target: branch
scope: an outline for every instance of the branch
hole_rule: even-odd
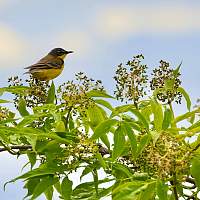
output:
[[[14,151],[11,150],[15,149],[20,150],[25,150],[32,149],[32,146],[30,145],[22,145],[24,146],[20,145],[13,145],[8,147],[6,146],[1,142],[1,145],[5,147],[1,147],[0,150],[0,152],[7,151],[12,154],[15,155],[19,154],[18,153]]]

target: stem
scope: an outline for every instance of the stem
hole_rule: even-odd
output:
[[[68,125],[69,121],[70,113],[73,107],[72,105],[71,108],[70,106],[66,117],[66,126],[68,130]]]
[[[175,166],[175,159],[174,161],[174,168],[172,173],[173,179],[173,186],[172,184],[173,188],[173,191],[175,199],[176,200],[178,200],[179,199],[177,190],[176,186],[177,182],[176,173],[175,169],[176,171]]]
[[[98,189],[98,173],[96,169],[94,169],[92,173],[93,175],[94,182],[96,194],[97,198],[99,196]]]

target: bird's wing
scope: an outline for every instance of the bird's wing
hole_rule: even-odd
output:
[[[37,63],[27,67],[24,69],[31,69],[29,70],[38,69],[50,69],[48,68],[54,69],[52,68],[56,69],[54,68],[58,69],[61,68],[64,63],[64,61],[60,58],[53,58],[49,59],[44,57],[44,58],[37,62]]]

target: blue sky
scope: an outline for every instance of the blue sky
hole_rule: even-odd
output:
[[[200,71],[199,63],[200,43],[200,2],[195,0],[187,1],[181,0],[171,1],[162,1],[158,0],[146,1],[123,0],[125,1],[112,0],[108,1],[104,0],[100,1],[88,0],[81,1],[76,0],[72,1],[66,0],[37,0],[31,1],[23,0],[19,1],[9,0],[0,0],[0,87],[7,85],[6,81],[9,76],[18,75],[25,78],[23,68],[35,62],[50,50],[55,47],[62,47],[68,50],[76,51],[66,59],[64,72],[54,81],[57,85],[65,81],[73,78],[75,72],[84,71],[90,76],[96,79],[102,79],[105,87],[111,91],[114,85],[114,81],[110,78],[114,76],[115,66],[124,61],[124,63],[134,55],[142,53],[145,57],[145,62],[151,69],[159,64],[160,59],[168,61],[175,67],[183,60],[182,69],[181,67],[183,85],[191,96],[193,103],[199,97]],[[16,175],[20,173],[20,167],[24,163],[23,159],[17,161],[6,154],[1,154],[0,159],[0,163],[4,162],[0,167],[1,184]],[[23,193],[18,183],[13,186],[9,186],[5,194],[0,188],[0,196],[6,200],[13,199],[13,194],[16,200],[22,199]]]

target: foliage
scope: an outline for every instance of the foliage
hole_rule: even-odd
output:
[[[175,69],[170,68],[169,63],[161,61],[159,67],[153,70],[152,77],[147,76],[147,66],[142,64],[143,56],[139,55],[128,61],[126,65],[120,64],[117,69],[115,77],[116,84],[115,97],[106,93],[100,81],[94,81],[82,73],[77,73],[75,81],[69,81],[56,88],[54,83],[42,82],[31,78],[24,83],[18,77],[10,78],[8,87],[0,88],[1,95],[7,92],[15,95],[12,102],[4,99],[0,99],[0,152],[6,151],[15,156],[27,155],[29,167],[27,172],[9,182],[14,182],[20,179],[25,182],[24,188],[28,190],[25,198],[35,199],[43,193],[48,200],[52,199],[55,190],[59,193],[60,199],[71,200],[82,199],[92,200],[111,195],[113,200],[144,199],[159,199],[163,200],[185,198],[192,199],[198,199],[197,195],[200,188],[199,170],[200,166],[200,140],[199,136],[200,128],[199,118],[200,106],[191,109],[191,103],[188,93],[181,87],[180,74],[180,65]],[[89,174],[94,178],[92,182],[82,182],[75,187],[69,175],[81,169],[80,179]],[[177,117],[174,113],[174,103],[181,103],[184,96],[188,111]],[[17,111],[11,112],[9,108],[10,103],[15,105]],[[114,106],[110,103],[119,100],[126,102]],[[152,92],[147,95],[148,85]],[[100,179],[103,169],[105,177]]]

